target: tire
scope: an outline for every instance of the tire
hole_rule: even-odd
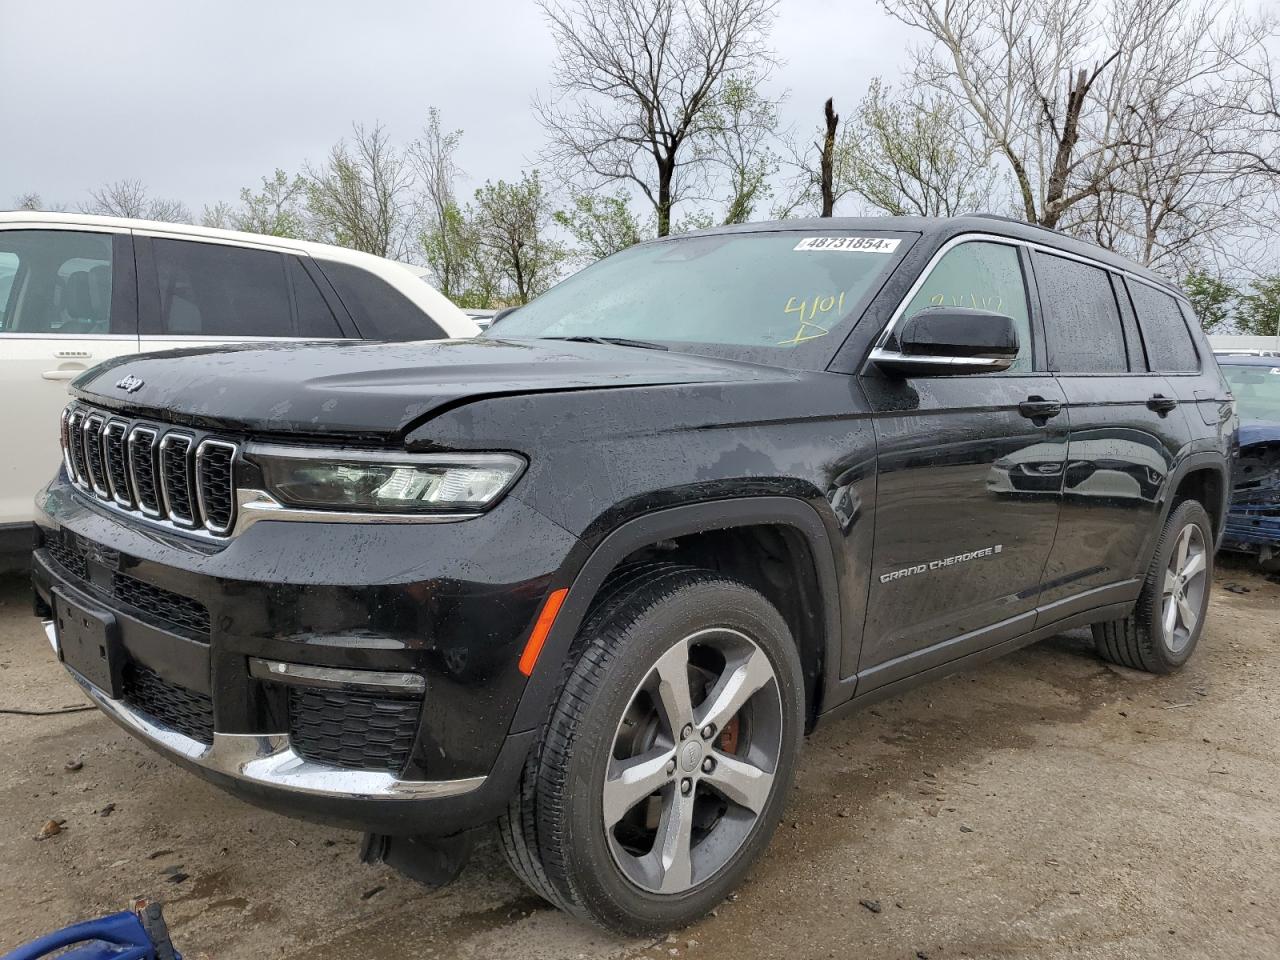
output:
[[[799,656],[784,619],[761,594],[739,582],[703,569],[673,564],[649,564],[610,578],[583,626],[566,665],[563,684],[537,746],[526,763],[519,789],[498,827],[502,847],[517,876],[551,904],[612,931],[636,935],[663,933],[701,918],[728,895],[767,846],[788,794],[803,733],[804,700]]]
[[[1124,618],[1097,624],[1093,628],[1096,649],[1103,658],[1118,665],[1157,674],[1168,674],[1180,668],[1194,652],[1204,627],[1209,602],[1213,571],[1213,533],[1210,518],[1201,504],[1191,499],[1176,504],[1167,519],[1133,611]],[[1177,568],[1184,537],[1190,546],[1189,556],[1195,555],[1197,543],[1202,561],[1198,570],[1183,583],[1179,578],[1187,572]],[[1167,605],[1172,598],[1175,610],[1171,616]],[[1169,628],[1169,616],[1173,618],[1173,629]],[[1186,604],[1176,602],[1181,595]],[[1194,620],[1188,629],[1187,619]]]

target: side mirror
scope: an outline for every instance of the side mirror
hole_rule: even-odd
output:
[[[910,317],[897,331],[897,348],[875,348],[870,358],[880,369],[901,376],[934,376],[997,372],[1008,369],[1019,353],[1019,336],[1013,320],[1008,316],[990,311],[960,307],[936,306],[923,309]]]

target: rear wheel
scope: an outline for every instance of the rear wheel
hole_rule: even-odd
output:
[[[520,791],[499,829],[517,874],[553,903],[612,930],[650,934],[686,924],[705,914],[731,891],[768,843],[785,800],[802,734],[803,702],[799,658],[783,618],[756,590],[708,571],[674,565],[635,572],[616,585],[584,625],[575,662],[548,723],[541,746],[527,766]]]
[[[1093,625],[1096,648],[1104,658],[1120,665],[1153,673],[1170,673],[1183,665],[1195,649],[1203,628],[1209,600],[1213,565],[1213,537],[1210,519],[1202,506],[1196,501],[1187,500],[1177,504],[1168,517],[1133,613],[1122,619]]]

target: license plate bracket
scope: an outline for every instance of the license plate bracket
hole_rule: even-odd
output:
[[[64,663],[92,685],[116,700],[121,696],[123,666],[116,619],[112,612],[99,608],[92,608],[74,600],[55,587],[53,593],[54,621],[60,656]]]

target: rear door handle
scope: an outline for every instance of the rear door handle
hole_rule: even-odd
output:
[[[57,369],[44,371],[41,375],[43,379],[50,381],[70,381],[84,371],[84,366],[77,369]]]
[[[1179,402],[1176,398],[1166,397],[1161,394],[1155,394],[1148,400],[1146,405],[1149,409],[1163,417],[1176,408]]]
[[[1018,404],[1019,414],[1042,426],[1047,420],[1059,415],[1062,409],[1062,404],[1057,401],[1049,401],[1038,395],[1033,395]]]

